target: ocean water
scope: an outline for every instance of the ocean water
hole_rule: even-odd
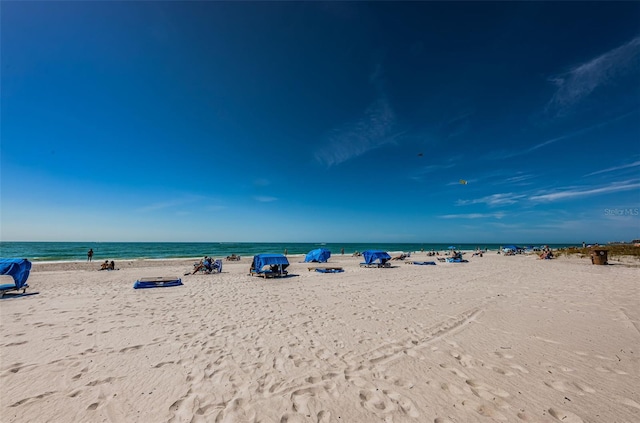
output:
[[[355,251],[363,251],[369,249],[377,249],[390,252],[443,251],[454,245],[458,250],[474,250],[478,247],[496,251],[501,244],[444,244],[422,243],[231,243],[139,242],[10,242],[0,241],[0,258],[26,258],[34,262],[51,261],[87,261],[87,252],[91,247],[94,252],[93,260],[167,259],[180,258],[198,258],[206,255],[216,258],[221,258],[233,254],[244,257],[264,253],[275,253],[304,254],[316,248],[327,248],[335,255],[339,255],[343,248],[345,254],[351,255]],[[561,248],[570,244],[548,244],[552,248]]]

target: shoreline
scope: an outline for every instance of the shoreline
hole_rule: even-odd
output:
[[[373,242],[361,243],[327,243],[323,245],[319,243],[229,243],[225,244],[215,243],[149,243],[139,242],[121,243],[117,242],[103,243],[47,242],[14,242],[0,241],[2,256],[6,258],[26,258],[33,262],[68,261],[83,261],[87,259],[87,251],[91,248],[94,253],[93,260],[181,259],[186,258],[200,258],[205,255],[223,258],[232,254],[247,256],[264,253],[276,253],[305,254],[316,248],[328,248],[335,256],[343,249],[346,254],[373,249],[395,252],[445,251],[452,245],[463,251],[473,251],[478,248],[496,252],[499,247],[511,244],[467,244],[453,243],[449,244],[427,243],[377,243]],[[571,246],[568,244],[548,244],[552,249]],[[538,246],[538,244],[516,244],[525,246],[529,245]]]
[[[147,258],[125,259],[114,259],[116,266],[129,267],[146,267],[146,264],[156,264],[160,266],[167,266],[173,264],[192,264],[202,259],[202,255],[197,257],[169,258]],[[68,260],[58,261],[31,261],[32,265],[32,271],[40,271],[47,270],[51,268],[65,268],[83,270],[99,269],[104,260],[99,259],[89,262],[85,260],[78,260],[72,261]],[[609,261],[634,267],[640,267],[640,258],[632,255],[617,255],[613,257],[609,257]],[[589,261],[589,257],[580,255],[579,253],[574,253],[570,255],[556,254],[555,260],[584,260]],[[439,251],[440,256],[428,256],[427,252],[418,252],[411,252],[411,256],[408,260],[412,258],[426,259],[435,259],[435,257],[446,257],[447,251]],[[214,257],[222,260],[223,264],[234,263],[245,263],[249,264],[254,256],[241,256],[241,259],[237,261],[228,261],[223,257]],[[359,258],[350,254],[343,254],[332,255],[330,261],[348,258]],[[537,257],[539,252],[518,254],[509,257]],[[303,259],[307,254],[287,254],[286,257],[290,259]],[[457,250],[465,255],[467,260],[475,251],[473,250]],[[489,255],[502,256],[496,250],[489,250],[483,255]],[[402,251],[387,251],[393,257],[402,253]]]

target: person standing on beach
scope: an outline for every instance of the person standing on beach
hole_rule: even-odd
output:
[[[93,250],[91,247],[87,254],[88,260],[90,263],[92,260],[93,254]]]

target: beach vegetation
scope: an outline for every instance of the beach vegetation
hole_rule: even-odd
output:
[[[640,245],[628,244],[608,244],[603,246],[593,247],[571,247],[559,249],[554,253],[559,256],[564,255],[568,257],[577,255],[581,258],[589,258],[594,250],[607,250],[607,255],[609,260],[627,257],[633,258],[640,261]]]

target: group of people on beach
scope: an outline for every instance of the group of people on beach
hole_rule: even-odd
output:
[[[115,263],[113,260],[109,262],[109,260],[105,260],[103,264],[102,262],[101,269],[99,270],[115,270]]]
[[[115,263],[113,260],[109,261],[110,260],[106,260],[101,264],[101,268],[98,270],[116,270],[115,267]],[[92,262],[94,252],[92,248],[90,248],[87,254],[87,260],[88,262]]]

